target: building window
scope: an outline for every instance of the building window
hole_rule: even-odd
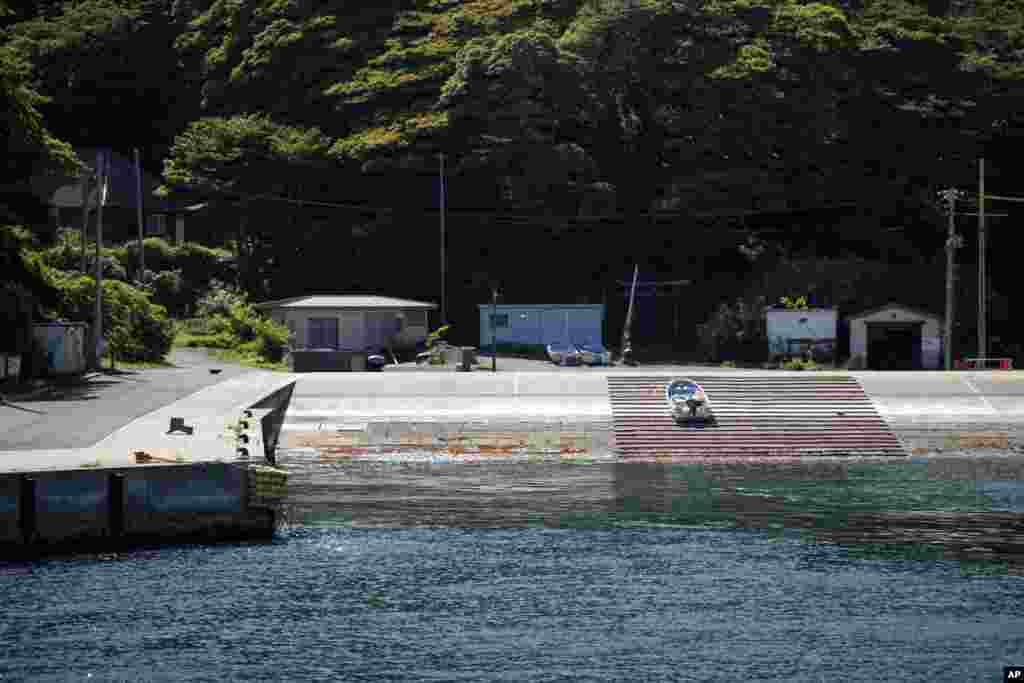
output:
[[[490,317],[491,326],[495,328],[509,328],[509,318],[508,314],[491,314]]]
[[[328,348],[335,349],[338,347],[339,327],[337,318],[310,318],[307,322],[307,331],[306,348]]]
[[[147,231],[148,234],[157,235],[166,235],[166,230],[167,216],[164,214],[151,214],[148,216]]]

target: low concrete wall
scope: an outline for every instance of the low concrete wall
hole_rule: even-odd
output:
[[[193,465],[176,465],[47,472],[0,475],[0,556],[41,554],[70,548],[86,547],[92,550],[138,543],[173,540],[269,537],[274,531],[275,517],[273,510],[248,506],[248,476],[246,468],[227,463],[202,463]]]
[[[289,368],[291,372],[339,372],[358,371],[364,368],[355,366],[359,363],[356,356],[365,361],[365,354],[346,351],[331,351],[295,350],[290,353],[289,360]]]

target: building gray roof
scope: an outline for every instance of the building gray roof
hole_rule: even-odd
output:
[[[944,317],[937,314],[918,307],[910,306],[894,302],[891,302],[884,305],[869,309],[847,316],[848,321],[863,318],[879,312],[894,308],[898,308],[904,310],[914,313],[923,317],[935,319],[941,321]]]
[[[421,309],[434,309],[438,306],[433,303],[371,295],[307,295],[256,304],[256,308],[264,309],[275,308],[302,309],[314,308],[359,309],[379,309],[383,308],[400,309],[416,308]]]
[[[528,309],[561,310],[569,309],[578,310],[594,310],[604,308],[604,304],[504,304],[498,303],[495,308],[523,310]],[[494,305],[490,303],[478,304],[478,308],[483,309],[491,309]]]

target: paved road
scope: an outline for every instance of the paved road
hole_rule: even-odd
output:
[[[204,351],[191,349],[174,349],[167,359],[175,367],[119,371],[114,374],[106,373],[83,384],[69,387],[57,387],[35,398],[0,404],[0,450],[17,450],[83,448],[94,444],[136,419],[213,384],[253,371],[210,359]],[[210,374],[209,368],[223,368],[219,375]]]

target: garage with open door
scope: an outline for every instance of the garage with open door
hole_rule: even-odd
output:
[[[851,368],[859,369],[890,370],[936,369],[941,368],[941,348],[942,318],[927,311],[896,304],[888,305],[862,312],[848,318],[850,329]]]

